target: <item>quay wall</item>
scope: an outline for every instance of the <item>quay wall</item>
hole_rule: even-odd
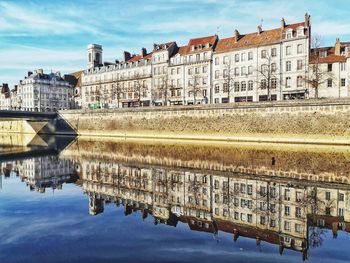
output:
[[[350,144],[350,99],[345,100],[323,100],[287,101],[256,103],[185,106],[134,108],[89,110],[76,110],[62,111],[59,115],[80,135],[84,136],[165,139],[209,140],[232,141],[247,141],[293,143],[342,144],[346,145]]]

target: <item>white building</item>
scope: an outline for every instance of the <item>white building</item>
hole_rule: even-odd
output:
[[[72,94],[72,88],[70,84],[65,80],[61,76],[59,72],[55,73],[45,74],[41,68],[33,72],[28,72],[27,77],[20,81],[17,91],[17,106],[13,107],[16,109],[32,111],[54,111],[66,109],[70,109],[70,94]]]
[[[349,86],[348,82],[350,70],[348,61],[350,54],[348,49],[349,43],[337,41],[336,47],[311,50],[311,23],[309,14],[305,14],[304,21],[288,25],[282,17],[279,28],[265,30],[259,25],[256,32],[241,35],[236,29],[232,37],[221,39],[216,35],[191,39],[186,46],[179,47],[175,41],[162,44],[154,44],[153,50],[149,53],[143,48],[140,55],[132,55],[128,52],[124,52],[123,61],[119,62],[102,64],[102,47],[98,45],[88,45],[88,69],[82,73],[82,85],[81,99],[83,108],[153,106],[164,105],[181,105],[276,100],[305,99],[318,97],[331,98],[338,98],[349,97]],[[318,87],[316,92],[312,84],[312,68],[315,60],[327,77]],[[313,51],[318,58],[312,57]]]
[[[0,85],[0,110],[7,110],[11,109],[11,92],[9,87],[7,83],[2,83],[4,84]]]

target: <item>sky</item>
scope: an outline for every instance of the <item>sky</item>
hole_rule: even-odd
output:
[[[242,34],[256,31],[257,25],[262,24],[264,29],[280,27],[280,18],[284,17],[287,23],[294,23],[303,21],[305,12],[309,12],[312,19],[312,33],[322,36],[324,45],[333,45],[337,36],[346,41],[350,41],[350,17],[348,13],[349,0],[339,0],[335,1],[323,0],[244,0],[202,0],[198,1],[182,0],[107,0],[101,1],[86,0],[0,0],[0,83],[8,83],[12,86],[18,83],[29,71],[42,68],[46,71],[59,71],[63,73],[69,73],[86,68],[86,46],[91,43],[101,44],[103,48],[103,61],[110,61],[120,59],[124,50],[134,53],[140,53],[141,48],[145,47],[150,51],[154,43],[161,43],[175,40],[180,45],[185,45],[190,38],[218,34],[220,38],[231,37],[236,29]]]

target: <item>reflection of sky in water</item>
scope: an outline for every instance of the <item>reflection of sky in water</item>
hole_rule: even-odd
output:
[[[213,239],[212,234],[190,231],[188,225],[179,222],[176,228],[164,225],[154,225],[151,215],[144,222],[139,212],[125,217],[123,207],[117,208],[114,204],[110,204],[105,207],[105,212],[95,217],[88,215],[88,199],[78,186],[65,184],[62,190],[54,192],[48,188],[45,194],[30,192],[28,187],[17,178],[3,179],[3,188],[0,192],[0,262],[118,262],[257,262],[302,262],[302,255],[298,252],[293,252],[286,249],[283,256],[278,255],[278,246],[262,242],[260,248],[256,246],[255,240],[240,237],[236,243],[233,242],[232,235],[219,232],[219,242]],[[309,262],[350,262],[349,243],[349,236],[342,231],[338,231],[338,238],[334,240],[329,229],[326,233],[326,239],[321,248],[309,250]]]

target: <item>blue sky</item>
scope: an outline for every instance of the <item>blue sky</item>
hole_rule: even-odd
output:
[[[103,45],[104,51],[103,56],[105,61],[111,61],[120,58],[123,50],[127,50],[133,53],[139,53],[142,46],[150,50],[154,43],[170,41],[176,41],[180,45],[186,44],[190,38],[214,34],[218,32],[221,38],[232,36],[236,28],[242,33],[254,32],[263,19],[263,29],[279,27],[281,16],[285,17],[287,23],[303,21],[305,11],[310,13],[312,17],[313,32],[323,37],[325,45],[333,45],[337,36],[344,40],[350,40],[350,18],[348,14],[349,0],[330,1],[326,0],[291,1],[277,0],[224,0],[220,1],[210,0],[191,1],[187,0],[156,0],[152,1],[130,0],[107,0],[103,1],[89,0],[72,0],[68,1],[60,0],[0,0],[0,82],[7,82],[14,86],[29,70],[40,68],[68,73],[85,68],[86,62],[86,46],[90,43],[97,43]]]

